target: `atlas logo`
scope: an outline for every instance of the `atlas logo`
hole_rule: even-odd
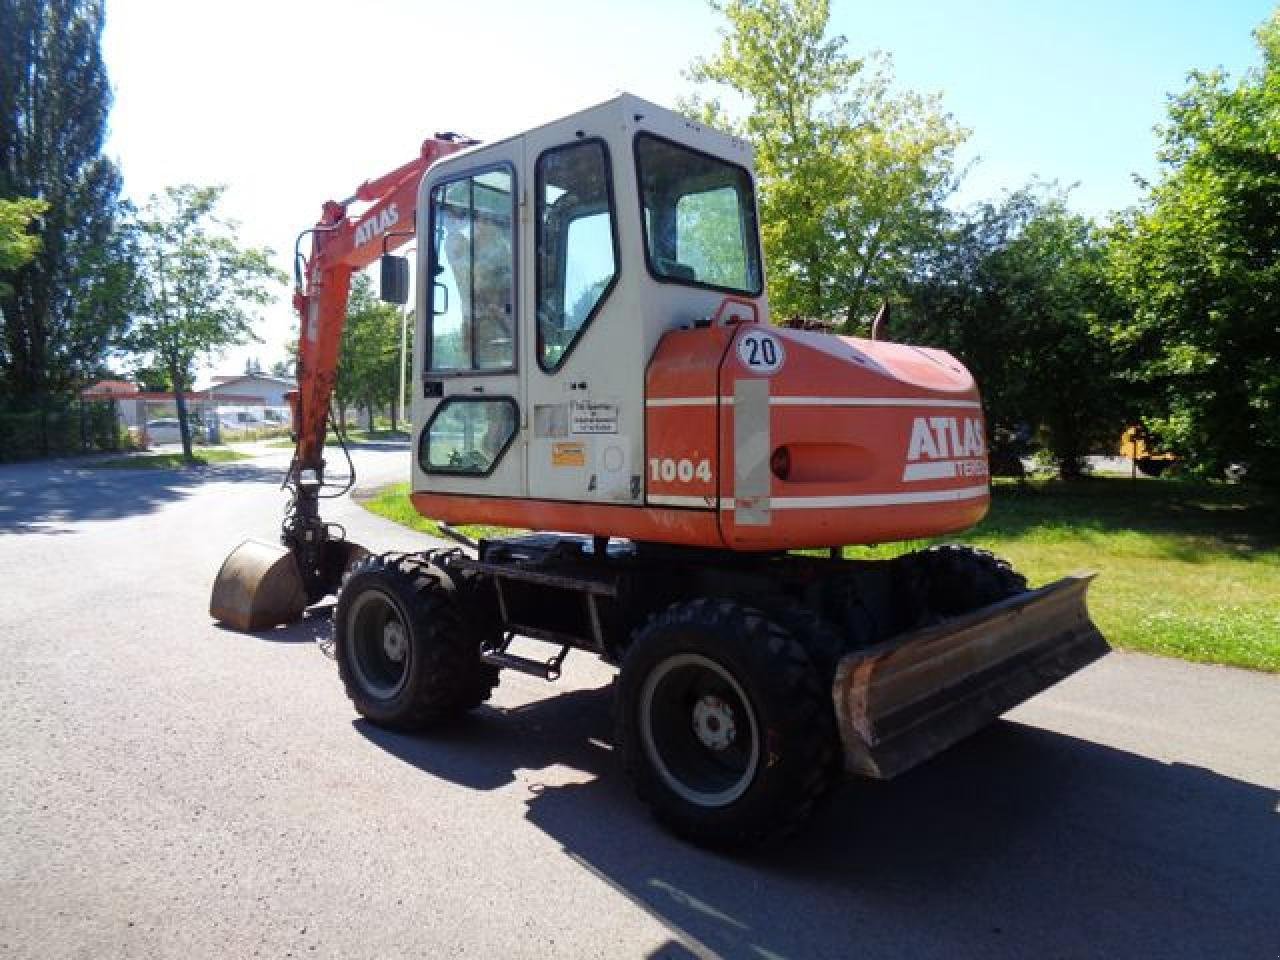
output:
[[[396,204],[392,203],[382,212],[360,224],[355,233],[355,246],[362,246],[376,236],[384,234],[399,222],[399,214]]]
[[[986,448],[983,424],[979,418],[934,417],[915,417],[912,427],[903,479],[907,481],[983,476],[987,475]]]

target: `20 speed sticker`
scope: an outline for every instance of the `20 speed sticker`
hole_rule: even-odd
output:
[[[740,361],[747,369],[755,373],[772,374],[780,370],[785,361],[785,352],[782,341],[771,333],[753,330],[743,334],[737,341],[737,350]]]

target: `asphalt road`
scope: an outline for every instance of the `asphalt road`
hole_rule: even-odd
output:
[[[356,719],[332,666],[313,641],[329,631],[324,611],[291,628],[247,636],[220,629],[206,615],[210,584],[224,556],[245,534],[273,537],[282,504],[276,486],[285,453],[187,474],[85,469],[68,464],[0,467],[0,955],[19,957],[754,957],[1046,957],[1273,958],[1280,954],[1280,678],[1116,653],[936,760],[890,784],[849,784],[805,832],[784,848],[736,860],[689,848],[659,830],[630,792],[609,748],[608,670],[585,655],[570,658],[565,679],[553,686],[522,676],[505,676],[493,703],[453,731],[429,738],[389,735]],[[328,512],[373,548],[401,547],[420,540],[342,500]],[[362,483],[396,480],[406,469],[403,449],[361,451]]]

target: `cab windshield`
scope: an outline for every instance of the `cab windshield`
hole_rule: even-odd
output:
[[[754,201],[750,174],[744,168],[646,133],[636,138],[636,155],[644,222],[646,254],[651,272],[660,280],[713,288],[755,296],[761,292],[761,274]]]

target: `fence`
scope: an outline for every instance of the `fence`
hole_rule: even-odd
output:
[[[119,451],[122,447],[121,427],[114,400],[84,400],[73,397],[47,400],[34,408],[15,410],[0,407],[0,463],[104,451]]]

